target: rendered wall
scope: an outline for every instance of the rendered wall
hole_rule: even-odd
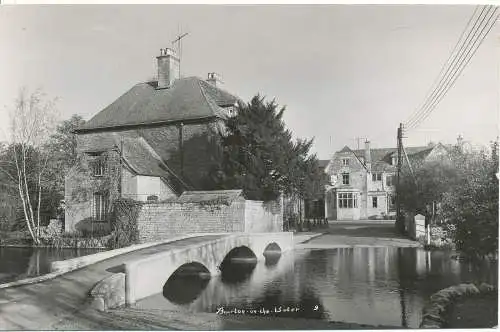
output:
[[[247,200],[245,203],[245,232],[279,232],[283,231],[283,217],[280,211],[281,208],[279,204],[275,202],[269,202],[253,201]]]

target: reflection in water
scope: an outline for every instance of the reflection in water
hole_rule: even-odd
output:
[[[249,278],[253,271],[256,265],[256,259],[249,259],[248,261],[238,260],[239,261],[234,261],[230,264],[226,264],[221,270],[221,281],[228,285],[235,285],[241,283],[245,281]]]
[[[267,314],[291,317],[303,317],[335,321],[354,322],[362,324],[417,328],[420,322],[423,306],[431,294],[443,288],[462,282],[480,282],[497,283],[497,263],[484,261],[481,265],[475,266],[451,259],[452,252],[440,251],[430,252],[415,248],[346,248],[344,249],[310,250],[297,250],[284,253],[278,261],[273,263],[262,261],[257,262],[252,269],[243,267],[244,263],[238,263],[246,277],[233,284],[227,278],[223,280],[221,275],[213,277],[195,300],[188,304],[180,306],[169,301],[160,294],[139,301],[137,305],[144,308],[179,309],[196,312],[216,312],[218,308],[256,309],[265,308],[271,311]],[[299,308],[298,312],[283,312],[284,308]],[[275,306],[280,310],[280,305],[282,312],[271,313]],[[189,289],[188,285],[178,285],[179,289]]]
[[[163,287],[163,296],[171,302],[173,303],[182,305],[191,303],[198,297],[208,284],[210,278],[206,276],[210,276],[209,271],[202,265],[198,263],[190,263],[182,266],[172,274]]]
[[[403,266],[401,248],[397,248],[398,267],[399,283],[399,290],[398,288],[400,298],[401,310],[401,326],[404,327],[408,327],[407,320],[405,293],[405,289],[403,285],[402,284],[402,280],[406,280],[407,279],[403,277],[403,272],[402,270]],[[417,264],[418,266],[418,261]]]
[[[221,278],[222,282],[231,285],[237,284],[243,282],[249,278],[253,271],[257,262],[257,259],[255,255],[248,247],[242,246],[234,249],[229,252],[220,266],[221,274]]]
[[[64,260],[76,257],[92,254],[103,251],[102,249],[67,249],[45,248],[17,247],[0,247],[0,283],[4,283],[12,281],[45,274],[50,272],[50,263],[54,261]]]
[[[279,261],[280,257],[281,257],[281,253],[267,253],[269,254],[265,254],[265,263],[266,267],[271,268],[274,266],[276,266]]]

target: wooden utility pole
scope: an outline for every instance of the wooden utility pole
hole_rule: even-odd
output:
[[[403,158],[402,151],[402,139],[403,125],[401,122],[397,130],[397,150],[398,154],[397,161],[397,175],[396,198],[396,227],[401,233],[404,229],[404,223],[402,219],[401,210],[400,187],[400,177],[402,165]]]

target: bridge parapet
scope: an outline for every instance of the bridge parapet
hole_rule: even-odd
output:
[[[220,273],[219,266],[230,251],[239,247],[247,247],[251,250],[259,260],[264,259],[264,250],[272,243],[277,244],[283,253],[294,248],[293,233],[289,232],[280,232],[278,233],[234,233],[226,235],[216,239],[211,239],[204,242],[188,245],[185,247],[173,249],[167,251],[154,254],[125,264],[126,278],[126,303],[130,305],[141,299],[155,294],[162,293],[164,285],[170,276],[181,266],[185,264],[196,262],[201,264],[207,268],[211,275],[216,275]]]

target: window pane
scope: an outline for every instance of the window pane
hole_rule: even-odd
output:
[[[96,194],[94,195],[95,205],[95,218],[99,220],[100,219],[101,201],[101,196],[100,194]]]

